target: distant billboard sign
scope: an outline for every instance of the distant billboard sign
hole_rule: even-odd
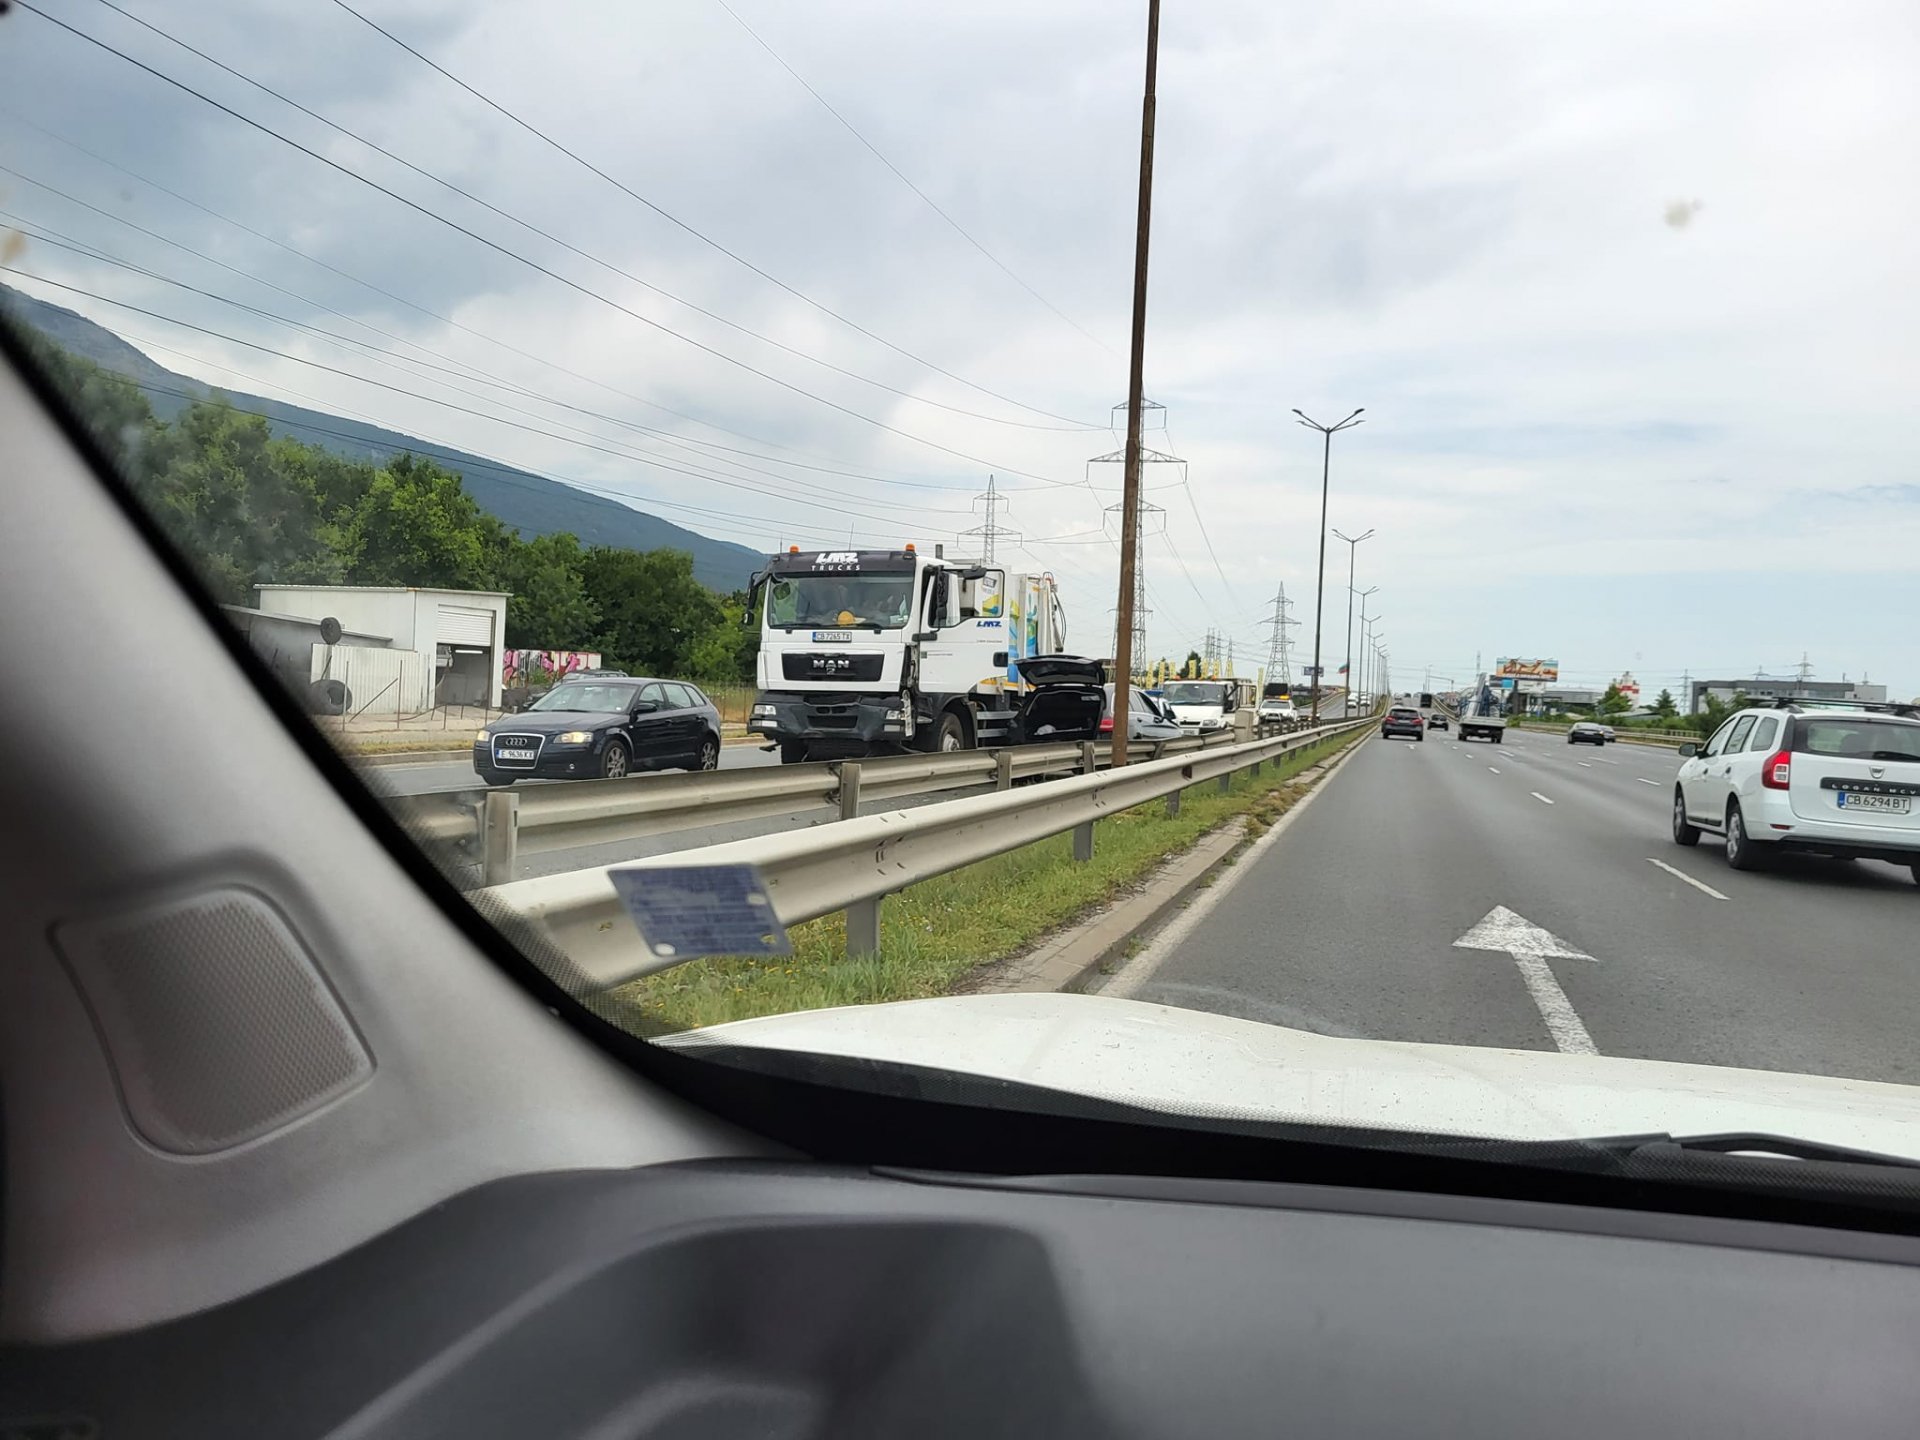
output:
[[[1499,658],[1492,674],[1498,678],[1509,678],[1520,681],[1531,681],[1545,683],[1556,683],[1559,678],[1558,660],[1544,659]]]

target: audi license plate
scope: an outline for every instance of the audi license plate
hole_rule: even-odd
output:
[[[1905,814],[1910,813],[1911,799],[1905,796],[1853,793],[1842,790],[1837,795],[1837,807],[1855,811],[1868,811],[1884,813]]]
[[[533,762],[536,758],[536,752],[532,750],[508,749],[503,749],[498,752],[497,758],[501,760]]]

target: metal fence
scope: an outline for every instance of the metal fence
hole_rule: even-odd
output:
[[[1065,832],[1075,832],[1074,858],[1092,859],[1095,822],[1160,797],[1176,811],[1181,791],[1212,778],[1227,786],[1233,774],[1373,725],[1371,716],[1260,740],[1229,737],[1229,743],[1167,742],[1188,749],[1117,769],[1097,770],[1096,746],[1081,747],[1079,761],[1088,771],[1039,785],[1015,787],[1009,774],[1023,760],[1019,748],[961,757],[922,757],[924,761],[987,760],[1002,783],[994,793],[850,818],[827,826],[719,844],[623,864],[622,870],[744,863],[756,866],[768,888],[778,921],[787,926],[844,910],[849,954],[871,953],[878,948],[881,904],[886,896],[933,877]],[[606,986],[671,967],[687,957],[647,953],[621,907],[606,867],[492,885],[475,899],[499,919],[529,923],[566,954],[592,985]],[[862,762],[856,794],[867,784],[868,768],[887,762]]]
[[[991,786],[1000,790],[1036,780],[1107,768],[1110,746],[1104,742],[1013,747],[598,780],[485,792],[452,792],[393,798],[389,806],[419,839],[479,866],[483,886],[511,881],[521,857],[820,809],[838,810],[838,819],[850,819],[888,803],[955,790]],[[1283,733],[1277,726],[1249,726],[1163,742],[1131,742],[1132,753],[1151,760]]]

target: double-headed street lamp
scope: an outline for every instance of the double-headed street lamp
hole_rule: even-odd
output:
[[[1314,683],[1310,722],[1317,725],[1322,678],[1321,667],[1322,608],[1324,587],[1324,568],[1330,462],[1331,435],[1362,422],[1363,406],[1338,423],[1330,426],[1314,421],[1297,408],[1292,409],[1299,423],[1323,434],[1323,486],[1317,582],[1313,674]]]
[[[1371,616],[1366,614],[1366,597],[1363,595],[1361,607],[1361,629],[1362,633],[1361,656],[1361,663],[1364,676],[1371,673],[1368,662],[1374,640],[1371,629],[1383,616],[1377,613]],[[1371,699],[1367,687],[1363,682],[1361,700]]]
[[[1363,613],[1366,600],[1371,596],[1377,593],[1380,587],[1370,587],[1364,591],[1354,591],[1350,585],[1349,589],[1350,601],[1349,609],[1351,614],[1352,600],[1357,597],[1361,603]],[[1349,677],[1349,688],[1351,689],[1353,682],[1353,678],[1350,672]],[[1365,666],[1364,655],[1361,656],[1361,666],[1363,670]],[[1348,661],[1350,668],[1352,662]]]
[[[1335,537],[1348,543],[1350,548],[1350,564],[1346,629],[1346,661],[1344,666],[1348,691],[1352,691],[1354,678],[1353,665],[1353,610],[1355,574],[1355,559],[1358,544],[1372,537],[1376,532],[1372,528],[1357,536],[1348,536],[1336,529],[1331,532]]]

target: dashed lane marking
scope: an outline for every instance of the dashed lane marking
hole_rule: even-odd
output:
[[[1648,862],[1678,879],[1713,898],[1725,901],[1730,897],[1698,880],[1673,866],[1653,857],[1648,857]]]
[[[1530,792],[1533,798],[1549,805],[1554,805],[1554,801],[1538,792]]]

